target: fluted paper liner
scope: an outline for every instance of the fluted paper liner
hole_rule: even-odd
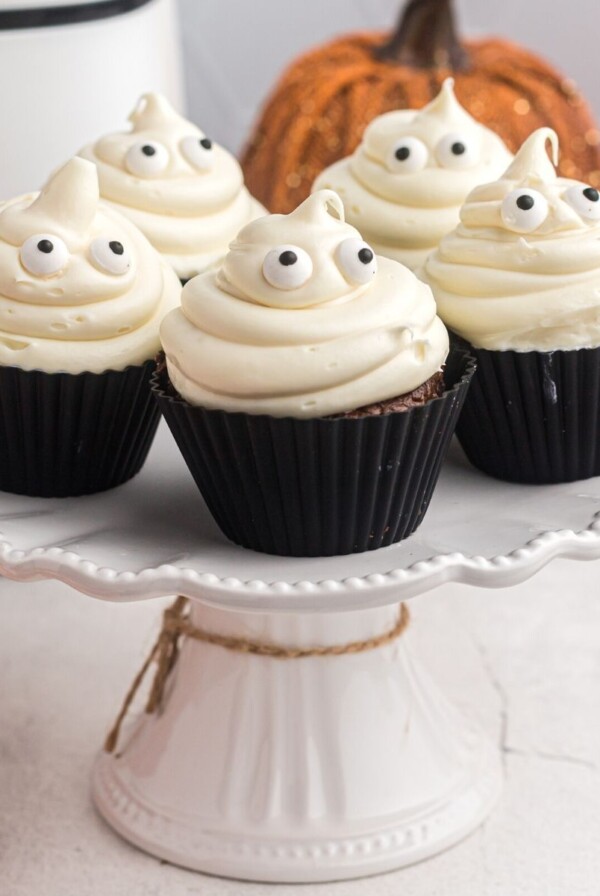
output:
[[[492,351],[470,348],[477,360],[477,369],[458,424],[457,435],[471,463],[489,475],[508,481],[533,484],[547,484],[573,481],[600,475],[600,348],[545,352]]]
[[[0,490],[32,496],[47,497],[75,496],[102,491],[125,482],[140,470],[149,450],[160,416],[148,385],[155,361],[148,361],[145,365],[131,366],[122,371],[109,371],[99,374],[87,372],[77,374],[25,371],[15,367],[0,367]]]
[[[337,418],[295,419],[211,410],[193,406],[173,393],[165,369],[154,374],[151,384],[163,413],[206,504],[224,534],[235,543],[262,552],[290,556],[320,556],[361,552],[392,544],[410,535],[422,523],[474,369],[473,358],[463,348],[452,351],[445,372],[446,390],[442,396],[407,411],[359,419]]]

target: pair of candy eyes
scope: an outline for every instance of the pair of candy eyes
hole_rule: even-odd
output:
[[[435,148],[435,156],[439,165],[445,168],[460,170],[471,168],[479,162],[479,154],[470,140],[459,133],[449,133],[439,141]],[[429,149],[419,138],[408,136],[397,141],[391,148],[386,161],[388,169],[393,173],[411,173],[424,169],[427,165],[429,158]]]
[[[532,189],[517,189],[508,194],[502,202],[501,215],[503,222],[508,229],[520,233],[529,233],[539,228],[547,218],[549,211],[548,203],[545,197],[537,191]],[[582,187],[577,185],[568,189],[562,198],[584,219],[592,221],[600,221],[600,193],[592,187]]]
[[[165,146],[157,141],[148,140],[136,143],[130,147],[125,156],[125,164],[130,173],[138,176],[149,177],[160,174],[167,168],[170,159],[169,152]],[[207,137],[187,136],[180,143],[180,148],[183,156],[193,167],[200,171],[210,170],[213,166],[215,158],[212,141]]]
[[[58,273],[64,269],[69,261],[70,255],[68,248],[61,238],[50,234],[38,234],[30,237],[24,242],[20,249],[20,259],[23,266],[27,271],[35,276],[50,276]],[[131,268],[131,258],[127,250],[120,241],[102,237],[98,237],[91,242],[89,249],[91,260],[102,271],[115,275],[123,275]]]
[[[269,251],[264,260],[262,268],[263,275],[269,284],[277,289],[290,290],[303,286],[313,274],[313,263],[310,255],[303,249],[294,245],[281,245]],[[369,283],[377,274],[377,260],[374,252],[368,244],[357,238],[350,238],[343,241],[337,248],[335,255],[338,266],[347,280],[352,284],[361,285]]]

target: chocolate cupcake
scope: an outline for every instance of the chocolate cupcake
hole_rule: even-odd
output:
[[[377,257],[353,227],[345,223],[342,202],[332,191],[320,191],[290,214],[261,217],[241,231],[220,268],[196,278],[184,288],[181,307],[165,317],[160,330],[167,363],[152,380],[161,408],[211,512],[225,534],[239,544],[271,553],[294,555],[340,554],[375,549],[410,535],[424,516],[472,371],[465,354],[459,352],[445,371],[445,390],[438,396],[441,371],[448,356],[448,335],[436,312],[431,292],[410,271],[394,261]]]
[[[444,239],[425,264],[423,276],[433,289],[440,314],[450,329],[468,341],[478,360],[478,370],[458,427],[458,436],[471,462],[486,473],[510,481],[537,484],[564,482],[600,475],[600,253],[600,193],[584,183],[555,176],[559,142],[554,131],[544,127],[530,136],[499,181],[475,188],[462,209],[460,226]],[[555,165],[550,162],[546,147],[550,142]]]
[[[330,188],[338,192],[343,199],[347,220],[358,228],[378,254],[392,258],[415,270],[423,264],[427,256],[458,223],[460,208],[472,187],[499,176],[513,157],[498,135],[478,122],[458,103],[453,90],[453,79],[447,78],[438,96],[422,109],[392,111],[375,118],[366,129],[361,143],[352,155],[333,164],[316,178],[313,189]]]
[[[131,130],[104,136],[81,150],[79,155],[97,165],[102,197],[133,222],[172,266],[183,283],[221,259],[226,253],[230,242],[245,224],[266,212],[244,187],[242,169],[235,158],[172,108],[164,97],[156,93],[148,93],[141,97],[130,117]]]
[[[153,359],[159,347],[158,328],[164,314],[178,305],[181,289],[177,277],[130,221],[100,203],[96,170],[90,163],[76,157],[53,175],[40,193],[19,197],[0,205],[0,458],[0,489],[35,496],[67,496],[99,491],[121,483],[138,472],[146,456],[159,419],[148,386]]]

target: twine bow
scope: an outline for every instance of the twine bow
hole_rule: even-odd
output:
[[[172,605],[164,611],[162,628],[156,641],[126,695],[116,720],[105,741],[104,748],[106,752],[113,753],[117,746],[122,725],[133,701],[152,663],[156,661],[156,669],[144,710],[150,715],[161,707],[166,683],[177,662],[183,637],[222,647],[229,650],[278,659],[300,659],[309,657],[340,656],[360,653],[386,645],[404,633],[410,621],[410,615],[407,605],[401,603],[397,621],[392,628],[378,636],[345,644],[304,648],[291,648],[208,632],[194,626],[189,618],[189,599],[179,595]]]

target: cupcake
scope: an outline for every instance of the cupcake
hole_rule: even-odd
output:
[[[148,93],[141,97],[130,117],[132,129],[102,137],[80,151],[79,155],[95,163],[98,170],[102,198],[129,218],[172,266],[183,283],[225,256],[229,244],[243,226],[266,212],[244,187],[242,169],[232,155],[205,135],[201,130],[178,114],[160,94]]]
[[[442,238],[458,224],[460,208],[468,194],[475,186],[499,176],[512,157],[499,136],[473,119],[457,101],[453,91],[453,79],[447,78],[437,98],[420,110],[402,110],[386,113],[374,119],[366,129],[361,143],[352,155],[333,164],[316,178],[313,189],[329,188],[338,192],[344,203],[347,220],[359,229],[377,253],[396,260],[414,270],[420,267]]]
[[[0,458],[0,490],[39,496],[67,496],[99,491],[118,484],[133,476],[143,464],[157,425],[157,415],[148,385],[153,358],[159,348],[158,327],[164,314],[178,305],[181,289],[175,274],[132,223],[100,202],[96,170],[91,163],[75,157],[53,175],[40,193],[21,196],[0,205]]]
[[[472,372],[465,353],[458,351],[446,365],[449,341],[429,288],[398,262],[377,257],[355,228],[344,222],[343,204],[333,191],[319,191],[288,215],[268,215],[243,228],[220,267],[196,278],[184,288],[181,307],[167,315],[160,328],[166,363],[153,378],[153,387],[169,425],[208,506],[223,532],[236,543],[270,553],[289,555],[324,555],[365,551],[400,540],[416,529],[426,510]]]
[[[598,427],[600,400],[600,193],[584,183],[557,177],[558,141],[555,132],[544,127],[530,135],[500,180],[474,189],[462,209],[460,226],[444,239],[425,264],[423,276],[433,289],[440,314],[450,329],[470,343],[478,360],[478,371],[457,431],[471,463],[492,476],[516,482],[549,484],[600,475],[600,431]],[[553,165],[547,153],[548,142],[553,150]]]

